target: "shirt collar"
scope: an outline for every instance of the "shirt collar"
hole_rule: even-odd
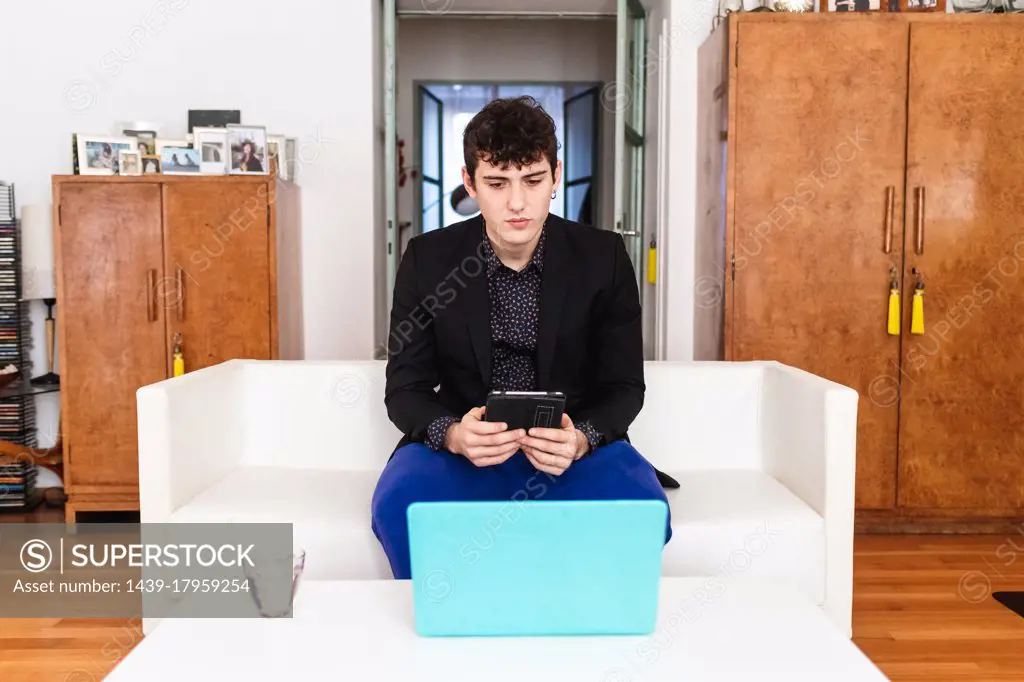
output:
[[[488,276],[492,275],[500,266],[504,265],[493,250],[484,225],[482,228],[482,233],[483,247],[487,269]],[[546,222],[531,258],[524,271],[532,265],[540,272],[543,272],[543,265],[547,230]]]

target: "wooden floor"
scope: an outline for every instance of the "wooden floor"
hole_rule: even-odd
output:
[[[855,542],[854,641],[893,681],[936,682],[947,680],[982,682],[989,680],[1024,680],[1024,620],[991,598],[992,591],[1024,590],[1024,527],[1016,536],[859,536]],[[142,638],[140,621],[124,619],[60,619],[0,620],[0,682],[99,682]],[[60,511],[44,510],[23,518],[0,515],[0,522],[31,521],[61,522]]]
[[[991,592],[1024,590],[1024,527],[1016,535],[966,536],[860,536],[855,540],[854,595],[854,642],[894,681],[968,680],[975,682],[990,680],[1024,680],[1024,619],[991,598]]]

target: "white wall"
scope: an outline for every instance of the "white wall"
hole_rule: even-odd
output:
[[[712,0],[664,0],[670,2],[668,51],[660,58],[669,70],[670,101],[669,106],[669,165],[667,186],[668,206],[668,240],[666,256],[667,298],[667,360],[690,360],[694,358],[694,305],[696,209],[697,147],[697,52],[700,45],[710,33],[717,3]]]
[[[372,31],[372,9],[379,0],[290,0],[286,6],[270,0],[105,0],[101,3],[47,0],[11,3],[4,8],[3,23],[8,29],[0,42],[0,89],[5,98],[0,120],[0,179],[16,182],[19,205],[50,202],[50,174],[71,172],[71,133],[112,134],[117,121],[141,120],[158,122],[162,136],[180,138],[186,133],[189,108],[240,108],[243,123],[266,125],[268,131],[297,137],[302,226],[302,289],[304,356],[311,359],[371,358],[374,336],[375,204],[374,178],[382,161],[374,153],[374,72],[370,67],[378,44]],[[41,330],[36,337],[39,352],[43,346]]]
[[[400,138],[407,141],[406,163],[414,164],[412,141],[414,126],[414,82],[426,80],[569,82],[612,82],[615,76],[615,23],[613,19],[580,20],[409,19],[399,19],[397,35],[398,67],[397,131]],[[614,132],[612,112],[603,111],[603,156],[602,213],[610,216],[612,209]],[[413,211],[414,184],[410,183],[399,190],[398,203],[400,220],[409,220]]]

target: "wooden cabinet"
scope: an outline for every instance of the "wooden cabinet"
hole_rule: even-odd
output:
[[[703,159],[724,153],[725,197],[701,196],[702,233],[724,233],[721,318],[724,327],[722,357],[729,360],[775,359],[852,387],[860,393],[856,500],[860,528],[896,530],[981,530],[1012,526],[1024,516],[1024,352],[1024,230],[1019,227],[1024,208],[1024,127],[1006,124],[1024,109],[1024,17],[901,14],[801,15],[739,14],[709,38],[700,53],[702,79],[701,107],[723,111],[721,127],[701,141]],[[911,333],[912,295],[919,280],[924,284],[925,333]],[[902,320],[894,334],[886,330],[890,287],[894,278],[900,292]]]
[[[905,277],[915,268],[923,274],[930,323],[924,335],[906,335],[903,340],[898,506],[952,516],[981,514],[1016,515],[1024,513],[1024,264],[1024,125],[1012,123],[1024,110],[1024,22],[1007,22],[920,24],[911,25],[906,196],[923,191],[921,217],[911,212],[914,228],[908,235]]]
[[[58,344],[62,389],[61,403],[68,519],[73,521],[77,512],[138,509],[138,473],[136,392],[139,387],[172,377],[174,338],[180,333],[187,372],[235,358],[272,359],[277,357],[276,230],[273,197],[276,180],[266,177],[155,176],[133,177],[54,176],[53,182],[58,310]]]

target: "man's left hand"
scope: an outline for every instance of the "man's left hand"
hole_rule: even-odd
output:
[[[539,470],[554,475],[560,475],[576,460],[583,456],[589,450],[589,443],[583,433],[575,429],[574,424],[567,414],[563,413],[560,428],[543,428],[537,427],[529,429],[527,436],[520,439],[519,443],[530,462]]]

